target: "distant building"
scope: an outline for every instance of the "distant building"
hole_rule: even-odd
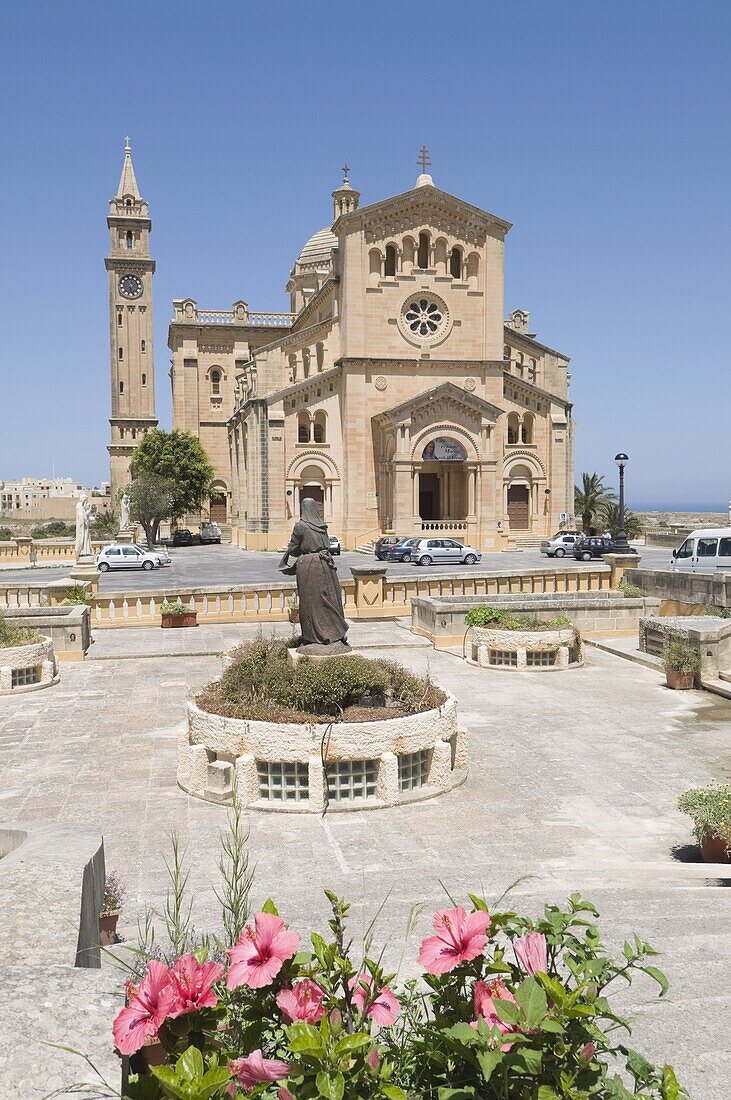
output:
[[[71,478],[35,478],[28,477],[18,480],[0,481],[0,515],[12,519],[42,521],[53,519],[74,520],[76,503],[82,492],[87,494],[96,512],[104,512],[111,509],[112,503],[109,493],[102,488],[87,488]]]

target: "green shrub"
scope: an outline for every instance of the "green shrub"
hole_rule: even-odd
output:
[[[65,521],[53,520],[44,525],[31,529],[30,534],[33,539],[59,538],[75,536],[75,524],[67,523]]]
[[[313,661],[304,656],[293,667],[287,659],[287,643],[260,640],[243,644],[235,653],[233,661],[224,672],[219,682],[209,685],[198,699],[204,709],[233,716],[273,720],[306,721],[340,717],[348,708],[369,707],[375,710],[387,708],[394,716],[437,707],[446,700],[444,694],[426,679],[413,675],[397,663],[385,660],[372,660],[356,655]]]
[[[180,598],[175,599],[177,600],[171,601],[164,599],[161,605],[161,613],[176,616],[180,616],[192,610],[190,607],[184,604]]]
[[[7,648],[35,643],[41,640],[41,635],[39,631],[33,628],[21,626],[20,624],[9,622],[0,616],[0,648]]]
[[[498,629],[513,630],[554,630],[572,626],[569,618],[561,614],[550,620],[543,621],[534,616],[524,615],[512,616],[506,611],[488,606],[472,608],[465,617],[465,624],[469,627],[482,627],[493,626]]]
[[[718,606],[719,605],[711,605],[706,608],[705,613],[708,615],[725,619],[731,618],[731,608]]]
[[[717,785],[712,783],[702,788],[689,788],[678,797],[678,808],[693,819],[695,834],[699,841],[713,834],[726,842],[727,848],[731,848],[731,785]]]
[[[70,588],[66,597],[61,601],[62,605],[86,605],[90,602],[83,584],[75,584]]]
[[[14,535],[12,531],[9,527],[0,527],[0,541],[9,541],[13,539]]]
[[[676,671],[680,672],[698,674],[700,670],[700,652],[698,647],[691,644],[686,640],[676,637],[669,640],[663,652],[663,667],[668,671]]]
[[[641,588],[630,583],[623,577],[619,583],[618,588],[626,598],[641,598],[643,594]]]

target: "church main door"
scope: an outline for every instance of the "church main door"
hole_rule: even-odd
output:
[[[510,530],[527,530],[529,526],[529,487],[522,485],[513,485],[508,487],[507,496],[507,508],[509,520]]]

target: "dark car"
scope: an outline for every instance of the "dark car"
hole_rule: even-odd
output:
[[[331,554],[337,556],[341,555],[341,545],[340,541],[337,536],[331,535],[329,537],[329,549]]]
[[[611,538],[604,536],[586,536],[576,541],[573,550],[573,555],[576,560],[588,561],[595,558],[599,559],[606,553],[612,552],[614,548],[614,543]]]
[[[376,543],[374,549],[376,560],[385,560],[390,550],[399,543],[406,541],[406,536],[390,535],[386,535],[379,538]]]
[[[418,545],[421,540],[417,538],[405,538],[396,543],[387,547],[384,557],[387,561],[408,563],[416,559],[416,553]]]
[[[186,529],[179,529],[174,532],[171,542],[172,547],[180,546],[189,546],[193,545],[193,537],[190,531]]]

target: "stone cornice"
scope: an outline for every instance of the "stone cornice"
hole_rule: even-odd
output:
[[[406,413],[413,415],[430,406],[437,406],[441,403],[450,403],[462,409],[468,409],[473,413],[493,422],[505,411],[486,400],[462,389],[450,382],[445,382],[440,385],[419,393],[392,407],[374,415],[372,419],[381,422],[393,422],[403,418]]]
[[[293,328],[307,319],[310,314],[317,306],[321,305],[323,300],[334,290],[335,285],[338,280],[331,274],[309,302],[304,306],[296,317],[293,323]]]
[[[521,388],[531,394],[544,399],[552,403],[561,405],[567,410],[572,409],[572,402],[565,398],[540,388],[529,382],[514,375],[508,371],[503,371],[504,384],[503,391],[505,394],[505,384],[509,383],[517,388]]]
[[[308,388],[315,388],[324,381],[332,381],[341,373],[342,367],[338,364],[337,365],[301,381],[267,395],[263,399],[269,405],[285,400],[295,395],[298,395]]]
[[[358,209],[337,219],[333,226],[333,232],[337,233],[340,228],[358,227],[362,229],[371,224],[381,222],[385,219],[401,217],[410,210],[439,211],[445,214],[451,214],[453,218],[460,218],[466,223],[480,228],[482,234],[487,229],[497,229],[504,235],[512,227],[512,223],[506,221],[445,191],[433,186],[426,186],[413,189],[369,205],[359,207]]]
[[[554,355],[568,363],[571,361],[569,357],[559,351],[541,343],[526,334],[518,332],[510,326],[506,324],[504,326],[504,332],[506,336],[510,335],[510,340],[505,340],[506,343],[515,342],[524,344],[527,349],[536,348],[549,354]]]

